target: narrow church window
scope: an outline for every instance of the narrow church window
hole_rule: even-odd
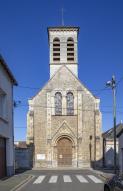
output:
[[[60,42],[59,38],[55,38],[53,41],[53,61],[60,61]]]
[[[72,38],[68,38],[67,43],[67,61],[74,61],[74,40]]]
[[[68,92],[67,95],[67,115],[74,115],[74,97],[72,92]]]
[[[55,95],[55,115],[62,115],[62,96],[60,92],[57,92]]]

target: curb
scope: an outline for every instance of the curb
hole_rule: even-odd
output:
[[[60,171],[67,170],[71,171],[80,170],[89,170],[92,168],[88,168],[74,167],[70,168],[72,167],[60,167],[62,168],[58,167],[53,167],[55,168],[32,168],[32,170],[36,171],[34,170],[39,171]]]
[[[24,186],[32,180],[35,176],[31,175],[17,185],[13,188],[9,191],[18,191]]]
[[[110,177],[114,175],[115,174],[109,173],[108,172],[106,176],[106,173],[104,173],[98,170],[91,170],[94,172],[99,176],[105,180],[110,178]],[[108,176],[107,177],[107,175],[108,175]]]
[[[104,179],[104,181],[106,181],[107,177],[102,174],[100,174],[98,175]]]

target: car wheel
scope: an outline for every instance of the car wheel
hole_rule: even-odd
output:
[[[110,188],[107,186],[105,186],[104,191],[110,191]]]

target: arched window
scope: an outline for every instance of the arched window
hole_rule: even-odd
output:
[[[68,92],[67,95],[67,115],[74,115],[74,97],[72,92]]]
[[[67,43],[67,61],[74,61],[74,40],[72,38],[68,38]]]
[[[55,95],[55,115],[62,115],[62,96],[60,92],[57,92]]]
[[[59,38],[55,38],[53,41],[53,61],[60,61],[60,42]]]

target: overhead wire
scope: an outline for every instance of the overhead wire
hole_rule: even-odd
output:
[[[96,96],[100,95],[101,93],[107,90],[111,90],[109,88],[105,87],[106,88],[98,89],[91,90],[89,91],[93,91],[97,92]],[[17,87],[26,89],[30,89],[33,90],[31,89],[37,90],[42,89],[37,87],[32,87],[19,85],[19,86]],[[38,105],[33,105],[33,107],[41,107],[46,109],[50,108],[52,109],[56,107],[49,107]],[[102,110],[100,111],[104,114],[112,114],[112,111],[108,111]],[[119,84],[123,81],[123,77],[121,77],[116,84],[116,88],[117,88]],[[30,105],[26,104],[24,105],[20,104],[16,107],[27,107]],[[84,111],[95,111],[93,110],[85,110],[81,109],[83,110],[79,109],[73,109],[79,111],[79,110]],[[23,126],[24,127],[19,127],[15,126],[14,128],[16,129],[17,128],[27,128]],[[122,114],[123,114],[123,113],[122,111],[118,111],[117,109],[117,113]],[[77,90],[73,89],[75,90],[70,90],[73,91],[85,91],[83,90]],[[51,89],[48,89],[44,88],[44,90],[51,91]],[[107,107],[108,108],[113,106],[101,106],[103,107]],[[60,91],[58,90],[63,91],[65,90],[59,90],[61,89],[56,90],[56,89],[53,91]],[[123,108],[123,107],[119,107],[119,108]],[[66,109],[68,108],[64,108],[62,109]]]

